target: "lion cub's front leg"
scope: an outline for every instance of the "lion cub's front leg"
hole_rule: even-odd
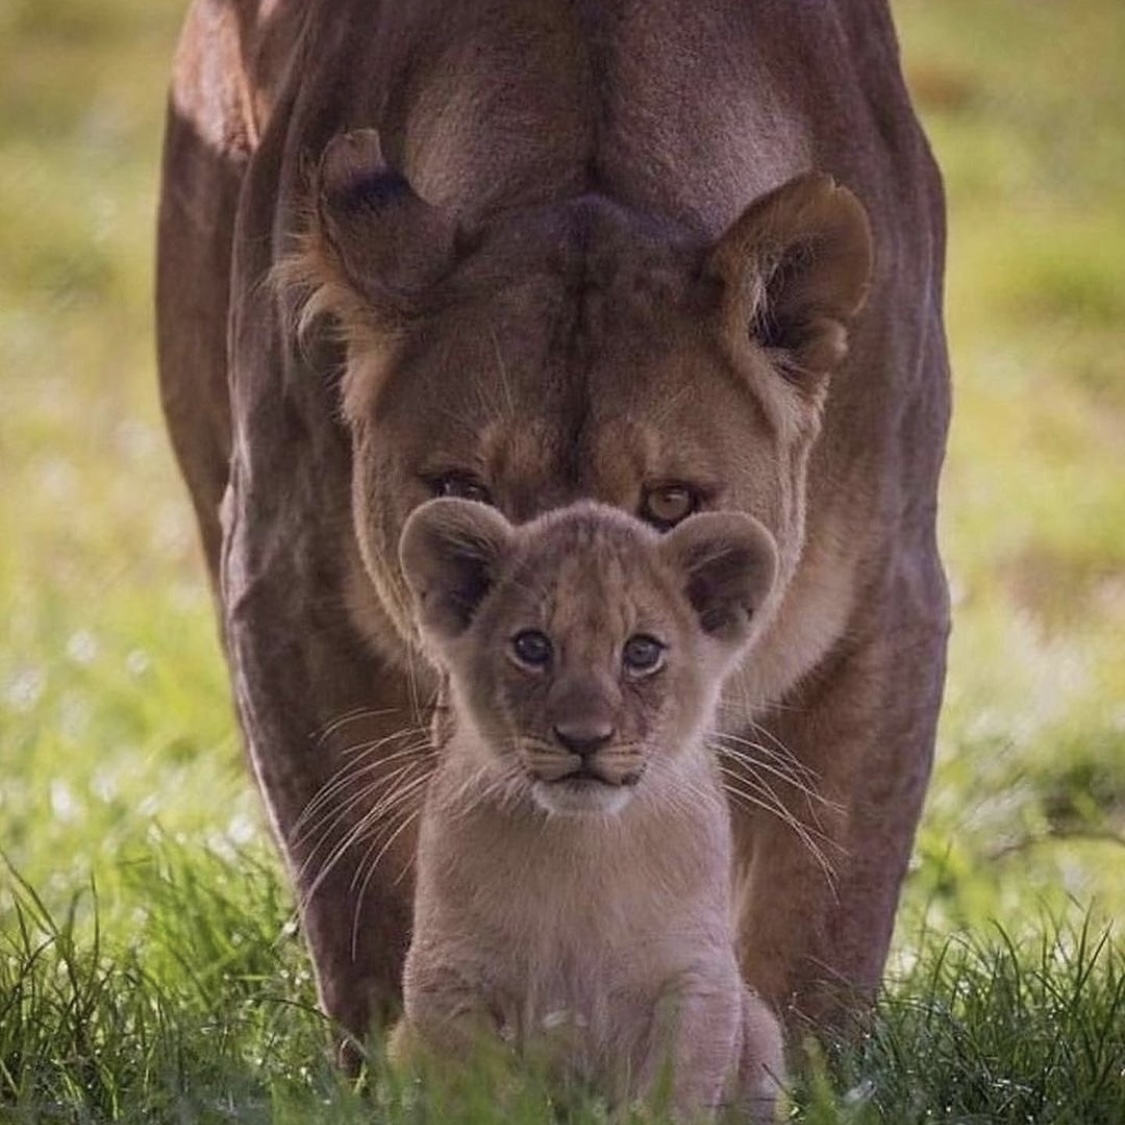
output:
[[[681,978],[663,994],[656,1005],[646,1057],[641,1066],[637,1094],[644,1100],[666,1101],[679,1121],[693,1121],[727,1106],[737,1109],[739,1121],[772,1122],[783,1077],[782,1037],[778,1021],[756,995],[744,986],[734,966],[720,973]]]
[[[741,1038],[736,1083],[729,1102],[735,1110],[735,1119],[766,1123],[776,1120],[777,1102],[785,1081],[783,1034],[779,1021],[765,1003],[748,987],[742,986]]]
[[[407,957],[404,994],[407,1010],[389,1039],[388,1054],[393,1064],[407,1070],[416,1070],[427,1065],[428,1060],[442,1059],[456,1065],[470,1062],[495,1045],[498,1049],[502,1041],[500,1021],[487,1002],[485,989],[465,976],[440,956],[423,957],[415,947]]]

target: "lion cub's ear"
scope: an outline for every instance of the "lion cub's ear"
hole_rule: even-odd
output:
[[[751,337],[775,353],[781,373],[802,390],[814,393],[822,388],[825,376],[843,359],[847,349],[847,325],[866,300],[873,267],[873,248],[867,214],[856,196],[824,174],[810,173],[795,178],[753,203],[731,226],[712,251],[709,269],[724,282],[724,329],[736,343]]]
[[[511,543],[513,528],[499,512],[483,503],[445,497],[424,503],[409,516],[400,539],[399,554],[403,575],[413,595],[420,626],[439,640],[452,640],[464,633],[494,582]]]
[[[302,320],[327,311],[337,317],[346,331],[395,322],[420,312],[427,292],[453,265],[457,225],[453,217],[419,197],[407,180],[384,160],[378,133],[368,128],[334,136],[322,154],[311,187],[313,206],[309,228],[296,255],[281,271],[313,291]]]
[[[665,560],[682,573],[684,593],[698,616],[701,627],[708,636],[738,646],[748,639],[753,617],[772,591],[777,569],[776,547],[773,537],[763,525],[748,515],[732,512],[711,512],[692,516],[677,525],[661,539],[658,549]]]

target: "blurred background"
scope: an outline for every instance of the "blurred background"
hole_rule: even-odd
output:
[[[908,884],[899,947],[907,948],[919,928],[980,927],[995,917],[1016,931],[1077,910],[1103,920],[1125,912],[1125,168],[1125,6],[1118,0],[896,0],[895,7],[910,86],[946,177],[951,225],[947,295],[957,405],[943,496],[942,536],[955,599],[955,630],[938,765]],[[187,497],[175,472],[157,405],[152,336],[152,243],[164,85],[185,0],[0,0],[0,848],[48,904],[63,904],[94,878],[106,917],[127,920],[139,911],[128,872],[160,840],[219,864],[252,864],[279,887],[281,875],[240,753]],[[0,867],[0,930],[10,923],[9,873]]]

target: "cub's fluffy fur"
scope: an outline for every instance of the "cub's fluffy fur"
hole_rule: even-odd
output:
[[[405,1020],[396,1038],[397,1048],[465,1058],[484,1035],[498,1036],[547,1059],[552,1069],[591,1083],[617,1105],[666,1091],[675,1110],[686,1118],[733,1102],[765,1119],[771,1115],[782,1071],[780,1031],[772,1013],[742,982],[735,954],[731,904],[731,835],[725,795],[705,735],[714,718],[723,679],[756,637],[758,613],[773,593],[777,557],[772,537],[751,517],[730,512],[692,516],[664,536],[615,509],[584,502],[516,528],[484,504],[443,498],[421,506],[405,526],[400,554],[426,647],[446,676],[450,712],[439,733],[440,761],[428,791],[420,834],[414,936],[405,967]]]

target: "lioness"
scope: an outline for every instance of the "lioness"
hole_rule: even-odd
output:
[[[419,798],[427,766],[426,729],[438,682],[423,655],[395,549],[409,512],[435,495],[482,499],[517,524],[577,498],[596,498],[667,530],[698,510],[735,508],[760,520],[778,545],[778,593],[753,661],[731,677],[722,710],[724,748],[746,799],[733,808],[739,949],[745,976],[787,1018],[834,1019],[877,987],[928,772],[943,677],[948,605],[935,543],[936,492],[949,408],[942,317],[943,206],[938,175],[907,99],[886,0],[649,0],[193,0],[177,56],[170,100],[159,232],[158,329],[163,400],[214,578],[239,717],[274,827],[297,884],[324,1008],[356,1036],[397,1007],[410,928],[416,811],[385,800],[406,783]]]
[[[687,518],[664,536],[617,510],[584,501],[514,529],[495,509],[466,500],[436,499],[418,507],[405,526],[400,556],[424,642],[449,677],[450,722],[427,793],[419,833],[414,933],[405,968],[405,1021],[394,1038],[400,1048],[468,1060],[484,1035],[500,1036],[541,1055],[554,1074],[585,1079],[619,1105],[650,1098],[662,1087],[671,1107],[686,1121],[730,1103],[770,1120],[783,1069],[779,1023],[741,979],[735,952],[730,896],[730,823],[718,763],[703,740],[715,720],[722,680],[748,648],[775,579],[775,543],[762,526],[742,514],[704,513]]]

